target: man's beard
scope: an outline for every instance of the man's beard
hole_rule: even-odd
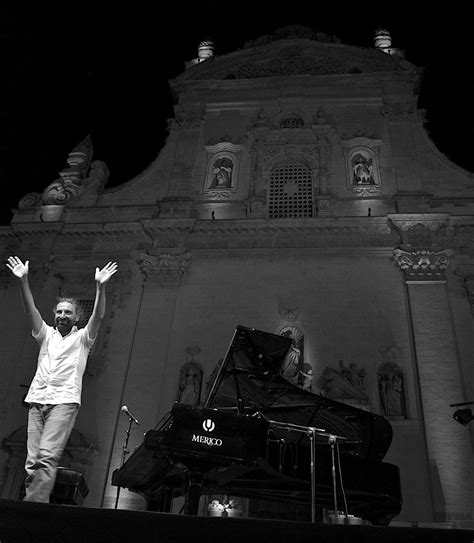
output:
[[[61,332],[69,332],[72,328],[73,324],[71,323],[70,319],[67,318],[63,319],[58,319],[60,318],[56,319],[56,328]]]

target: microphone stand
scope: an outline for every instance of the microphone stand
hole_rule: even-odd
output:
[[[271,427],[281,428],[290,431],[294,431],[302,433],[308,436],[310,443],[311,458],[310,461],[311,483],[311,519],[312,523],[316,523],[316,436],[325,437],[329,438],[329,442],[333,447],[336,438],[345,439],[344,437],[331,434],[324,429],[308,426],[304,426],[272,420],[265,417],[262,413],[258,412],[259,416],[266,419],[269,423]],[[333,459],[333,472],[335,477],[335,464]]]
[[[331,434],[329,437],[328,442],[331,448],[331,453],[332,465],[331,469],[332,473],[333,493],[334,514],[335,524],[339,524],[339,519],[337,499],[337,486],[336,475],[335,452],[335,446],[338,438],[341,439],[345,439],[345,438]],[[346,506],[345,509],[345,524],[349,524],[348,513]]]
[[[328,438],[328,442],[331,448],[332,467],[331,468],[332,473],[333,493],[334,513],[335,517],[335,523],[338,524],[339,520],[338,514],[337,497],[337,488],[336,475],[335,456],[334,445],[335,447],[336,437],[332,435]]]
[[[126,458],[127,455],[129,454],[128,443],[131,431],[131,427],[133,420],[128,414],[129,422],[128,427],[126,431],[126,438],[124,443],[122,447],[122,452],[120,468],[124,465]],[[119,486],[118,485],[116,494],[115,507],[113,508],[117,509],[121,487]]]

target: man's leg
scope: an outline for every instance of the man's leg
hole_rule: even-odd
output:
[[[32,476],[26,490],[25,501],[45,502],[49,502],[50,495],[55,483],[57,467],[74,425],[78,411],[78,404],[61,404],[57,405],[42,406],[44,423],[44,427],[38,447],[34,464],[31,468]]]
[[[41,406],[37,404],[34,404],[29,407],[28,414],[27,441],[27,456],[25,464],[26,477],[25,482],[25,491],[29,486],[33,478],[35,472],[36,458],[44,426],[43,415],[41,411]]]

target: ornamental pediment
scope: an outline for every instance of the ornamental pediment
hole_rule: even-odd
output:
[[[314,76],[323,75],[368,73],[399,70],[401,67],[399,59],[375,49],[365,48],[345,45],[338,43],[322,43],[314,40],[298,38],[299,39],[285,39],[215,57],[191,67],[177,77],[177,81],[205,80],[209,79],[218,80],[247,79],[299,75],[309,75]],[[410,70],[415,67],[404,60],[403,67]]]

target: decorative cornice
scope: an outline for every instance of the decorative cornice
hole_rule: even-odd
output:
[[[454,217],[447,214],[432,214],[392,215],[377,217],[341,217],[319,216],[315,218],[273,220],[262,218],[262,209],[265,200],[263,196],[246,202],[238,201],[235,205],[247,205],[247,219],[222,219],[216,214],[216,220],[200,220],[193,218],[150,218],[138,221],[107,223],[25,223],[13,224],[3,250],[7,257],[12,252],[29,255],[35,261],[35,255],[54,252],[57,256],[95,251],[106,254],[120,254],[157,248],[166,251],[170,248],[186,247],[192,249],[243,248],[247,247],[272,248],[391,247],[397,247],[408,252],[429,248],[434,251],[447,246],[456,251],[469,251],[474,244],[474,223],[471,217]],[[15,240],[16,248],[11,249],[5,245]],[[323,197],[318,195],[318,205],[324,206]]]
[[[407,281],[444,281],[446,269],[449,267],[450,259],[455,252],[449,249],[436,252],[428,249],[422,249],[410,252],[399,249],[393,250],[393,257],[403,272]]]
[[[237,137],[227,134],[219,137],[211,138],[207,141],[206,146],[206,150],[209,146],[210,150],[216,147],[219,148],[222,144],[226,144],[232,148],[240,149],[243,145],[247,143],[248,137],[247,135],[242,135]]]
[[[413,121],[420,122],[417,113],[416,105],[412,100],[403,102],[385,103],[381,109],[381,113],[384,117],[390,121]]]
[[[400,236],[401,244],[406,248],[414,249],[416,248],[421,249],[439,244],[438,239],[441,231],[446,229],[449,224],[449,214],[407,214],[387,215],[387,221],[390,227]]]

